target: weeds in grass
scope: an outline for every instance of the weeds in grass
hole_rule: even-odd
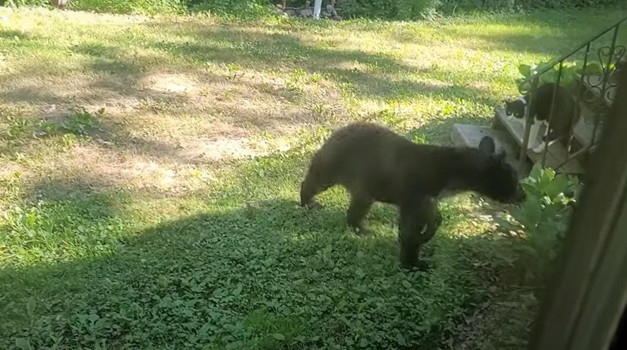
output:
[[[99,109],[96,113],[91,113],[87,111],[84,107],[79,107],[61,124],[61,128],[65,131],[79,136],[85,136],[89,134],[89,132],[94,131],[98,126],[99,121],[105,113],[105,109],[103,108]]]

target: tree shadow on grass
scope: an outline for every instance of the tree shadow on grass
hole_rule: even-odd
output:
[[[148,47],[174,53],[198,61],[212,61],[244,64],[248,61],[256,66],[276,67],[285,55],[304,61],[298,66],[310,74],[319,73],[338,83],[348,83],[359,97],[408,101],[421,96],[432,97],[473,99],[481,103],[495,103],[483,90],[467,86],[443,85],[385,76],[389,74],[397,75],[410,74],[416,70],[386,55],[336,49],[319,48],[303,42],[298,38],[287,34],[240,33],[235,30],[197,28],[193,26],[195,35],[209,37],[210,41],[199,41],[186,43],[174,42],[147,42]],[[314,121],[313,111],[307,115],[301,115],[302,111],[286,111],[270,117],[264,117],[242,107],[247,104],[226,105],[218,107],[208,101],[201,103],[188,94],[168,91],[160,91],[142,86],[156,62],[129,57],[123,47],[107,44],[86,43],[72,47],[73,51],[90,57],[83,69],[100,74],[97,78],[89,80],[70,97],[63,89],[47,85],[31,86],[5,91],[0,96],[8,101],[26,103],[36,100],[47,104],[86,103],[93,105],[103,105],[112,101],[139,104],[144,112],[180,114],[219,114],[223,121],[265,131],[277,131],[287,126]],[[112,118],[105,118],[100,121],[101,136],[115,148],[130,149],[153,157],[188,162],[184,153],[175,142],[166,142],[162,140],[144,140],[140,137],[131,136],[126,123],[122,123]],[[253,89],[264,102],[287,98],[285,89],[276,89],[262,81],[251,79],[233,79],[213,73],[202,72],[197,78],[199,86],[212,87],[223,87],[226,83],[234,89],[241,88]],[[370,67],[370,71],[363,71],[338,68],[338,65],[349,64],[353,62]],[[178,74],[194,74],[199,73],[187,68]],[[302,98],[303,92],[291,98]],[[257,43],[253,46],[241,44],[252,42]],[[234,38],[242,39],[238,46]],[[24,78],[37,72],[25,73]],[[138,113],[131,108],[129,114]],[[54,116],[53,112],[46,117]]]
[[[291,34],[273,34],[240,32],[235,29],[227,30],[208,29],[200,27],[193,29],[193,34],[199,40],[187,42],[154,42],[148,45],[199,62],[233,64],[257,70],[283,70],[287,67],[302,70],[310,74],[320,74],[336,82],[348,82],[358,87],[360,94],[365,97],[379,97],[378,93],[387,89],[392,94],[396,87],[394,81],[390,81],[386,86],[381,86],[385,74],[403,75],[416,72],[416,68],[407,65],[385,54],[374,54],[363,51],[337,48],[322,48],[306,43],[300,38]],[[359,72],[357,65],[368,67],[369,72]],[[212,39],[209,41],[199,39],[207,37]]]
[[[35,348],[57,344],[62,348],[106,346],[116,348],[148,347],[171,348],[328,348],[332,346],[351,347],[356,337],[375,347],[436,348],[454,336],[455,328],[478,303],[486,300],[493,271],[503,257],[511,258],[502,237],[487,237],[482,234],[472,235],[462,221],[473,214],[457,207],[445,206],[445,225],[430,244],[434,269],[428,273],[407,274],[398,268],[398,261],[394,210],[390,206],[376,205],[368,219],[372,234],[360,237],[348,230],[345,223],[346,201],[340,197],[327,196],[322,210],[307,210],[296,205],[297,179],[290,179],[292,200],[276,194],[285,178],[275,176],[304,162],[301,158],[288,156],[263,163],[266,174],[252,185],[248,180],[257,169],[239,171],[242,183],[233,183],[233,189],[257,186],[268,200],[260,200],[258,192],[250,197],[226,187],[218,197],[208,199],[212,206],[198,214],[139,229],[129,223],[111,201],[111,195],[95,193],[80,180],[56,179],[36,185],[30,191],[44,194],[48,204],[34,211],[30,226],[13,228],[10,235],[23,240],[35,232],[32,262],[12,260],[0,272],[0,312],[5,316],[0,328],[0,347],[11,348],[17,338],[27,340]],[[438,125],[428,125],[415,133],[439,134]],[[9,256],[21,242],[15,240],[5,248]],[[51,250],[56,254],[41,259],[37,254]]]
[[[199,142],[189,142],[188,150],[181,147],[176,139],[143,137],[139,126],[131,121],[137,116],[165,117],[187,117],[208,116],[256,135],[266,131],[279,134],[291,132],[302,125],[324,124],[327,120],[318,116],[315,109],[329,105],[341,116],[347,115],[342,93],[354,93],[357,98],[410,103],[423,98],[455,101],[462,100],[495,107],[498,102],[491,92],[474,86],[466,80],[479,81],[486,79],[477,72],[462,76],[439,68],[421,69],[406,63],[390,54],[369,52],[357,49],[345,49],[340,45],[309,42],[294,34],[265,32],[249,27],[206,25],[196,20],[177,24],[170,29],[181,37],[146,38],[137,45],[157,56],[137,56],[129,47],[113,43],[81,43],[70,48],[73,53],[87,57],[82,66],[75,68],[96,75],[75,86],[76,92],[71,96],[58,86],[43,84],[26,86],[3,92],[0,98],[19,104],[29,104],[35,101],[49,105],[86,104],[121,109],[119,113],[100,122],[101,133],[89,135],[101,137],[111,149],[135,152],[155,159],[176,162],[197,162],[201,151],[194,153],[190,149],[212,148],[211,138],[226,137],[216,128],[206,128],[193,137]],[[277,87],[272,85],[276,81],[260,81],[259,76],[231,79],[225,72],[207,72],[197,64],[208,62],[239,66],[271,76],[278,70],[288,82],[325,90],[329,85],[317,86],[313,75],[318,74],[335,85],[328,94],[312,101],[307,90],[294,92],[285,86]],[[143,85],[156,71],[168,66],[168,73],[197,78],[199,91],[192,94],[152,89]],[[5,75],[6,79],[36,77],[40,72],[34,67],[17,75]],[[153,31],[169,24],[168,20],[157,20],[150,23],[137,24]],[[239,89],[252,92],[257,101],[249,101],[250,96],[233,93]],[[453,125],[447,118],[442,127],[432,133],[439,134]],[[305,83],[297,81],[301,71],[305,73]],[[199,98],[201,88],[207,88],[206,97]],[[54,117],[55,113],[41,112],[45,118]],[[229,93],[234,101],[225,101]],[[24,144],[16,150],[24,151]],[[37,41],[35,37],[23,40]]]
[[[90,201],[93,196],[100,198],[91,202],[97,206],[103,208],[103,212],[107,212],[109,217],[119,213],[110,210],[112,205],[111,200],[104,200],[100,199],[101,193],[96,189],[100,187],[98,178],[83,173],[80,177],[76,175],[63,177],[50,178],[35,184],[28,189],[29,195],[28,197],[32,199],[44,199],[48,202],[73,202],[83,199]]]
[[[482,292],[462,291],[477,282],[475,273],[462,265],[466,243],[446,235],[438,235],[434,243],[443,250],[434,258],[442,264],[429,273],[407,274],[398,269],[396,237],[374,220],[370,224],[384,232],[360,238],[345,228],[343,211],[332,205],[320,211],[307,211],[291,200],[274,199],[267,201],[254,201],[235,207],[220,207],[216,210],[169,222],[135,233],[119,234],[104,253],[65,262],[3,268],[0,272],[1,310],[4,318],[0,330],[3,348],[11,348],[17,337],[37,348],[56,344],[62,348],[75,348],[80,346],[186,348],[226,347],[249,348],[327,348],[332,345],[349,346],[357,335],[374,347],[386,344],[431,346],[442,340],[441,327],[463,316],[462,310],[479,297],[485,297]],[[375,207],[375,216],[394,217]],[[74,231],[77,238],[85,234],[84,229]]]

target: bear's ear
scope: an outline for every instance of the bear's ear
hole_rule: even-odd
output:
[[[495,154],[496,146],[493,138],[487,135],[481,139],[481,140],[478,147],[479,150],[489,155]]]

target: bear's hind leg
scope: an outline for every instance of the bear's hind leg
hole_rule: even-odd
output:
[[[419,259],[420,250],[423,245],[432,239],[441,223],[442,218],[437,208],[437,203],[431,198],[425,197],[400,206],[399,228],[400,260],[401,266],[407,269],[411,269],[416,267],[420,270],[426,270],[429,266],[425,261]]]
[[[421,236],[421,245],[425,244],[431,240],[441,225],[443,220],[441,213],[440,213],[435,200],[431,199],[429,204],[423,207],[426,222],[426,226]]]

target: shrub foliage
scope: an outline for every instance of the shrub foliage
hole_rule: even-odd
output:
[[[461,11],[486,11],[519,10],[543,8],[579,8],[617,4],[621,0],[337,0],[337,7],[341,8],[343,17],[354,17],[387,19],[408,20],[430,18],[437,14],[444,15],[451,15]],[[282,4],[283,0],[227,0],[223,1],[201,0],[70,0],[70,7],[74,9],[100,12],[123,13],[155,14],[188,12],[206,12],[218,14],[227,14],[239,16],[260,15],[267,13],[267,5],[275,4]],[[15,0],[16,5],[40,6],[48,4],[48,0]],[[307,0],[289,0],[285,3],[290,6],[303,6]],[[323,0],[323,6],[330,4],[331,0]],[[0,0],[0,4],[8,2],[5,0]]]

